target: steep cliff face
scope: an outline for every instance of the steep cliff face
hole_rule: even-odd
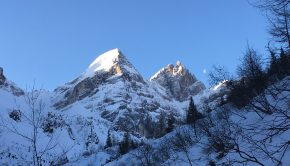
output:
[[[141,84],[145,84],[145,82],[140,74],[136,70],[130,62],[124,56],[119,49],[115,49],[105,53],[101,55],[90,64],[88,68],[81,76],[70,82],[56,89],[55,92],[58,97],[58,99],[54,106],[59,109],[63,108],[75,102],[96,94],[100,90],[101,86],[108,85],[112,85],[120,81],[124,82],[128,82],[132,84],[137,82]]]
[[[11,92],[13,95],[18,96],[24,95],[24,91],[21,88],[17,87],[17,85],[11,81],[7,80],[5,76],[4,75],[4,70],[1,66],[0,68],[0,89],[2,89],[6,91]]]
[[[167,67],[163,68],[152,77],[151,77],[150,81],[154,82],[160,85],[166,89],[168,94],[172,96],[174,98],[179,101],[183,101],[188,100],[189,97],[197,94],[205,89],[205,85],[201,82],[197,80],[195,76],[189,72],[189,70],[184,67],[181,63],[181,62],[177,61],[176,66],[169,64]]]
[[[114,153],[118,152],[117,147],[122,140],[125,132],[128,132],[134,141],[139,142],[147,138],[161,137],[165,132],[167,125],[167,119],[172,116],[178,123],[182,121],[186,112],[187,102],[185,102],[189,96],[199,93],[204,87],[180,62],[176,66],[170,65],[162,70],[150,81],[145,80],[119,49],[114,49],[103,54],[96,58],[80,76],[64,85],[57,88],[52,92],[42,90],[35,92],[40,94],[39,99],[46,106],[42,116],[43,120],[42,129],[38,131],[42,137],[41,144],[45,146],[48,139],[51,133],[61,136],[56,138],[55,142],[60,143],[55,147],[62,150],[54,150],[46,154],[44,158],[48,161],[52,161],[56,160],[50,156],[63,153],[63,145],[65,143],[72,153],[67,155],[68,161],[74,161],[76,157],[82,158],[86,155],[90,155],[95,154],[100,155],[105,154],[104,162],[98,161],[98,163],[106,163],[114,154],[109,153],[103,148],[106,143],[108,131],[110,131],[115,144]],[[26,92],[27,95],[23,96],[24,92],[5,77],[2,67],[0,70],[0,102],[1,115],[10,123],[15,123],[15,126],[22,132],[29,134],[32,129],[28,121],[20,117],[20,120],[16,121],[10,115],[12,110],[24,115],[30,115],[31,110],[25,97],[34,92]],[[9,139],[11,135],[0,134],[0,139],[2,143],[0,147],[0,153],[3,154],[0,158],[0,163],[6,163],[13,160],[13,163],[22,162],[10,156],[19,152],[30,155],[27,151],[31,146],[30,142],[23,140],[21,136],[13,136],[14,140]],[[75,164],[78,165],[87,165],[85,164]]]
[[[140,134],[139,126],[144,117],[149,116],[153,119],[161,112],[167,112],[168,114],[172,112],[176,115],[182,114],[183,110],[167,96],[164,90],[152,85],[151,83],[145,80],[121,52],[120,50],[114,49],[103,54],[96,59],[80,77],[56,89],[53,96],[54,107],[59,110],[66,110],[80,105],[89,111],[96,110],[98,115],[112,123],[112,127],[117,130],[126,131],[133,131]]]
[[[3,72],[3,68],[1,66],[0,68],[0,85],[3,85],[6,80],[6,79]]]

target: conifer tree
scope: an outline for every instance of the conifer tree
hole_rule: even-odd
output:
[[[136,149],[138,146],[133,140],[131,140],[130,149]]]
[[[188,107],[186,120],[187,124],[192,124],[196,122],[196,120],[200,119],[201,117],[202,119],[202,114],[198,112],[196,107],[193,101],[192,96],[190,99],[189,107]]]
[[[279,60],[279,69],[280,67],[279,73],[282,78],[286,75],[288,74],[290,62],[289,61],[289,56],[287,56],[287,54],[281,47],[281,50]]]
[[[110,130],[108,130],[107,138],[106,143],[106,148],[108,148],[112,147],[112,142]]]
[[[121,142],[119,146],[119,150],[120,154],[124,155],[125,154],[130,150],[130,141],[129,134],[127,131],[124,135],[123,141]]]
[[[199,112],[198,112],[196,107],[193,101],[192,96],[190,99],[189,107],[187,113],[187,124],[192,124],[194,128],[194,132],[196,137],[197,137],[196,122],[197,120],[202,118],[204,116]]]
[[[96,133],[93,129],[94,128],[91,124],[90,133],[87,138],[87,140],[85,144],[86,146],[87,151],[89,147],[91,144],[98,144],[99,142],[99,141],[98,137]]]
[[[167,121],[167,125],[166,132],[168,133],[172,131],[173,131],[174,128],[175,118],[172,113],[170,113],[168,118]]]
[[[158,137],[160,137],[164,135],[165,134],[166,124],[166,115],[164,111],[162,111],[159,116],[157,127],[158,129],[155,131],[158,133],[154,134]]]
[[[270,75],[274,75],[278,73],[279,68],[278,59],[273,51],[270,51],[270,65],[268,70],[268,74]]]

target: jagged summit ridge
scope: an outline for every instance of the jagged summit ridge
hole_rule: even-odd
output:
[[[168,94],[172,96],[174,98],[179,101],[184,101],[188,99],[191,96],[195,95],[205,89],[205,85],[201,82],[197,80],[195,76],[189,72],[189,70],[185,68],[183,64],[179,61],[177,61],[175,67],[172,63],[163,68],[159,71],[153,76],[151,77],[150,81],[158,84],[166,89]]]
[[[134,73],[135,74],[139,74],[133,66],[122,53],[119,48],[115,48],[102,54],[95,59],[89,66],[86,71],[83,75],[85,77],[90,77],[94,76],[97,72],[107,72],[113,74],[119,75],[124,74],[124,72]]]
[[[63,108],[77,101],[79,101],[87,97],[90,97],[100,92],[102,88],[112,89],[113,85],[120,85],[116,88],[120,90],[126,87],[124,85],[135,84],[131,86],[136,86],[137,83],[142,84],[146,84],[143,78],[137,71],[134,67],[121,52],[119,49],[114,49],[104,53],[96,58],[89,66],[85,72],[79,77],[63,86],[59,87],[54,91],[57,97],[55,99],[56,102],[54,106],[57,108]]]
[[[45,114],[45,119],[49,124],[61,123],[56,125],[53,131],[60,135],[58,142],[61,150],[63,144],[72,145],[73,153],[68,155],[68,161],[73,160],[78,155],[82,156],[91,149],[102,149],[106,142],[107,133],[110,131],[116,144],[120,142],[124,132],[129,132],[134,140],[142,140],[145,138],[153,138],[157,135],[161,135],[157,129],[159,119],[164,116],[164,124],[166,127],[167,117],[172,116],[176,118],[178,122],[182,119],[187,102],[179,102],[175,100],[175,93],[167,93],[168,89],[146,80],[137,72],[134,67],[121,52],[119,49],[114,49],[99,56],[89,65],[87,69],[74,80],[59,87],[53,92],[44,92],[41,96],[47,107]],[[165,70],[169,77],[165,79],[173,85],[177,85],[176,90],[185,94],[180,94],[181,99],[188,96],[187,90],[195,89],[190,83],[186,84],[187,81],[197,81],[193,75],[188,75],[189,71],[179,62],[175,65],[169,65]],[[0,107],[8,118],[9,112],[14,109],[14,105],[2,107],[4,102],[0,103]],[[28,121],[21,121],[16,123],[21,129],[28,130],[25,128]],[[90,141],[92,134],[97,136],[99,143],[95,143],[95,141]],[[49,133],[43,130],[38,130],[41,135],[50,137]],[[20,109],[28,112],[27,107],[24,102]],[[6,87],[0,85],[0,90],[6,90]],[[24,101],[24,97],[18,97],[19,101]],[[160,79],[161,73],[155,77]],[[5,135],[4,140],[10,137]],[[55,117],[57,122],[53,120]],[[28,143],[26,147],[30,147]],[[147,127],[150,122],[150,127]],[[17,149],[16,152],[21,151]],[[101,150],[100,153],[104,154]],[[56,115],[51,117],[50,115]],[[11,144],[15,142],[11,141]],[[188,87],[184,86],[191,85]]]
[[[90,71],[94,71],[103,70],[108,71],[118,60],[120,56],[120,51],[117,47],[116,49],[111,50],[104,53],[98,57],[90,64],[88,70],[87,68],[88,73]]]
[[[163,68],[159,71],[153,76],[149,79],[152,80],[157,79],[159,75],[160,76],[163,73],[167,73],[173,76],[183,76],[189,73],[189,72],[179,60],[176,62],[176,66],[172,65],[174,64],[169,64],[165,67]],[[191,74],[191,75],[194,81],[195,79],[196,81],[196,77],[195,76]]]

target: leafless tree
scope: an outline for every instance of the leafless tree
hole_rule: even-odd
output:
[[[254,163],[261,166],[269,164],[271,162],[276,165],[283,165],[283,160],[288,151],[289,153],[290,140],[287,134],[290,130],[290,116],[289,112],[290,108],[289,101],[290,103],[290,88],[289,84],[290,78],[286,77],[285,79],[275,84],[268,87],[264,92],[253,98],[248,106],[241,111],[240,109],[234,110],[234,108],[230,108],[230,110],[221,107],[216,110],[210,115],[200,121],[200,125],[198,127],[201,131],[201,133],[207,137],[208,141],[203,145],[206,150],[206,153],[217,153],[218,159],[225,158],[230,154],[238,155],[238,157],[228,159],[229,163],[234,164],[234,163],[247,164]],[[249,123],[239,123],[247,119],[243,114],[249,112],[248,113],[254,112],[261,118]],[[238,116],[240,120],[232,121],[229,117],[234,115]]]
[[[249,108],[253,110],[257,113],[260,112],[260,117],[263,119],[254,124],[247,126],[248,134],[253,136],[252,139],[255,143],[257,149],[263,154],[269,158],[278,165],[281,165],[286,152],[289,151],[290,142],[290,138],[285,138],[285,134],[290,131],[290,104],[289,106],[290,98],[290,88],[289,83],[290,79],[288,77],[283,80],[277,84],[275,84],[266,89],[265,92],[258,97],[254,98],[252,103]],[[263,135],[258,139],[253,139],[256,134]],[[279,143],[272,144],[272,141],[275,140]],[[271,111],[271,115],[264,114]]]
[[[253,78],[259,78],[262,74],[263,68],[262,66],[263,62],[261,57],[254,49],[249,46],[247,46],[246,52],[245,52],[243,57],[242,57],[240,66],[238,66],[237,72],[240,77]]]
[[[288,51],[290,48],[290,35],[289,30],[290,16],[289,5],[290,1],[288,0],[249,0],[250,3],[254,6],[266,12],[269,24],[269,32],[275,42],[281,43],[286,45]]]
[[[183,160],[181,161],[187,163],[191,166],[194,165],[194,158],[193,160],[190,154],[190,150],[194,144],[196,144],[198,141],[195,136],[193,132],[190,129],[186,128],[179,128],[173,137],[169,137],[165,138],[162,144],[164,145],[160,147],[166,148],[166,151],[172,160]],[[176,153],[182,153],[186,156],[186,160],[184,160],[176,155],[178,154]]]
[[[155,156],[154,158],[155,153],[153,148],[152,146],[148,144],[145,144],[141,146],[135,151],[130,153],[136,160],[140,162],[142,166],[152,166],[157,163],[156,162],[155,160],[154,162]]]
[[[141,146],[132,152],[130,153],[136,160],[140,162],[142,166],[161,165],[167,162],[180,162],[187,163],[192,166],[196,164],[196,159],[193,159],[190,153],[190,149],[191,149],[193,145],[197,143],[197,141],[195,137],[191,127],[187,126],[188,128],[178,128],[174,135],[161,138],[160,143],[158,146],[154,147],[153,146],[149,144],[145,144]],[[180,154],[184,154],[185,158],[181,157],[180,158]]]
[[[38,166],[42,165],[44,161],[42,157],[57,146],[56,139],[54,135],[50,135],[48,141],[41,140],[41,136],[42,124],[44,119],[44,115],[46,108],[45,104],[41,98],[41,90],[36,90],[34,86],[33,86],[30,92],[25,93],[24,98],[25,102],[27,106],[27,110],[23,110],[16,102],[18,112],[21,117],[20,121],[28,124],[30,129],[28,133],[23,131],[19,129],[19,123],[14,119],[8,119],[1,116],[1,121],[0,125],[10,132],[15,134],[28,141],[30,145],[29,150],[31,147],[33,165]],[[42,143],[45,142],[45,144]]]
[[[212,69],[208,75],[209,79],[209,82],[211,86],[217,85],[219,83],[226,80],[232,80],[233,78],[230,74],[226,69],[224,66],[214,65]]]

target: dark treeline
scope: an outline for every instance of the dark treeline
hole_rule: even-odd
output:
[[[215,84],[223,80],[229,80],[227,84],[231,91],[228,97],[228,101],[240,108],[246,106],[252,98],[260,94],[265,88],[290,74],[290,38],[289,25],[290,21],[289,0],[253,0],[249,2],[255,7],[263,11],[267,15],[269,26],[268,31],[271,37],[271,39],[267,48],[268,55],[262,56],[256,52],[254,48],[247,46],[246,50],[237,69],[237,73],[238,79],[234,79],[225,69],[224,67],[218,66],[214,66],[213,71],[209,75],[211,84]],[[262,59],[262,57],[267,57],[266,59]]]

